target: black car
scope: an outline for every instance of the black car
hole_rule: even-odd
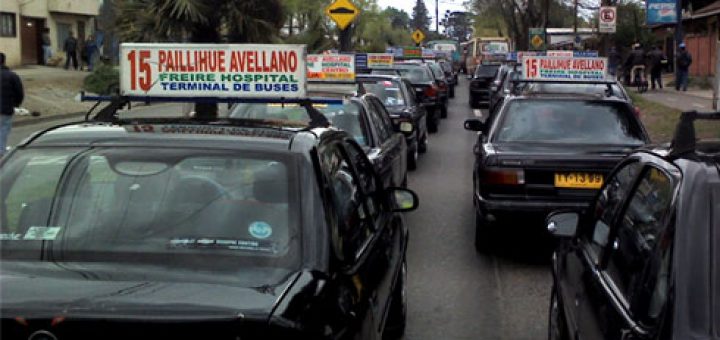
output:
[[[430,68],[433,74],[434,78],[439,90],[438,91],[441,105],[440,106],[440,118],[447,118],[448,110],[448,104],[450,93],[449,81],[446,77],[445,73],[441,67],[437,62],[431,61],[425,62]]]
[[[395,76],[358,75],[355,80],[362,85],[364,91],[374,94],[385,106],[393,123],[395,130],[401,132],[405,135],[407,147],[407,169],[414,170],[417,166],[418,154],[427,151],[428,134],[426,120],[427,115],[424,107],[420,105],[415,96],[415,92],[409,80]]]
[[[427,116],[427,126],[430,133],[437,132],[440,123],[442,106],[443,104],[440,92],[440,88],[436,81],[432,71],[428,65],[420,63],[405,62],[403,63],[395,63],[392,67],[400,73],[402,77],[408,79],[415,90],[416,96],[419,102],[426,108]]]
[[[312,125],[245,119],[120,119],[107,117],[48,129],[21,143],[0,164],[1,263],[0,294],[1,335],[3,339],[371,339],[402,334],[405,322],[406,247],[409,233],[399,212],[415,209],[418,200],[412,191],[400,188],[385,188],[356,140],[345,132],[328,127],[322,116],[315,112]]]
[[[441,67],[444,73],[448,83],[449,87],[449,98],[455,98],[455,88],[458,83],[458,75],[451,62],[446,60],[439,60],[438,63]]]
[[[521,214],[544,214],[557,208],[586,208],[615,164],[634,149],[647,143],[650,139],[629,103],[610,97],[535,94],[526,96],[510,96],[488,126],[476,118],[465,121],[465,129],[479,132],[474,151],[476,158],[474,169],[474,202],[477,212],[476,235],[475,239],[478,250],[485,251],[491,242],[488,232],[494,221]]]
[[[689,112],[683,114],[673,144],[648,148],[631,154],[617,166],[592,204],[592,209],[584,212],[558,211],[548,217],[548,230],[562,239],[553,257],[552,269],[554,281],[550,306],[549,339],[717,339],[717,312],[720,302],[717,298],[720,254],[720,172],[720,140],[696,142],[692,121],[701,118],[720,120],[719,113],[704,114]]]
[[[381,101],[374,94],[367,94],[355,97],[340,85],[331,84],[325,92],[311,87],[317,84],[309,84],[310,90],[309,94],[324,97],[333,96],[341,98],[348,95],[344,102],[329,104],[315,104],[314,108],[326,116],[332,126],[345,131],[362,147],[380,175],[385,186],[406,186],[408,165],[406,156],[408,151],[404,135],[395,131],[390,115]],[[234,106],[228,116],[232,118],[251,119],[288,120],[302,124],[308,124],[311,119],[305,108],[299,105],[276,103],[242,103]],[[356,84],[350,84],[355,90]]]
[[[490,90],[494,80],[501,66],[499,63],[485,63],[478,66],[470,79],[469,92],[469,103],[472,108],[488,107],[490,103]]]
[[[502,104],[506,96],[511,95],[515,82],[513,81],[520,79],[521,70],[521,66],[517,64],[508,64],[503,66],[502,70],[498,72],[498,75],[491,86],[490,91],[490,95],[489,114],[492,115]]]

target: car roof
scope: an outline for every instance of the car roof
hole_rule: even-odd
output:
[[[358,74],[355,79],[372,80],[381,80],[396,81],[401,82],[403,78],[397,75],[388,75],[368,74]]]

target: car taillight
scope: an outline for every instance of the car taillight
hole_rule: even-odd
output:
[[[641,118],[641,112],[640,108],[636,106],[635,108],[634,106],[634,112],[637,118]]]
[[[525,184],[524,170],[520,169],[487,169],[482,172],[481,182],[485,184],[515,185],[521,185]]]
[[[437,88],[435,85],[431,85],[433,86],[427,87],[424,90],[424,92],[425,96],[430,97],[435,97],[437,94],[438,89]]]
[[[446,89],[447,88],[447,84],[444,82],[439,82],[439,89],[442,90]]]

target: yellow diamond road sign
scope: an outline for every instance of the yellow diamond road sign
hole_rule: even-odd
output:
[[[342,30],[346,29],[355,19],[359,15],[360,11],[353,3],[348,0],[337,0],[332,3],[325,9],[325,13],[336,23],[338,27]]]
[[[532,40],[532,43],[535,48],[539,48],[543,43],[544,42],[542,38],[541,37],[536,35]]]
[[[415,42],[416,44],[420,44],[425,38],[425,36],[423,32],[420,30],[418,29],[412,33],[412,38]]]

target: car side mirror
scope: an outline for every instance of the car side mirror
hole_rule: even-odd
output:
[[[467,130],[472,131],[481,132],[485,130],[485,124],[481,121],[480,120],[475,118],[470,118],[472,119],[467,119],[464,123],[464,128]]]
[[[546,220],[547,229],[549,233],[556,237],[574,237],[577,232],[579,220],[579,214],[575,212],[564,212],[556,212],[550,213]]]
[[[391,187],[387,189],[390,196],[390,200],[393,205],[393,212],[406,212],[415,210],[419,205],[419,199],[416,193],[410,190],[405,188],[395,187]]]

